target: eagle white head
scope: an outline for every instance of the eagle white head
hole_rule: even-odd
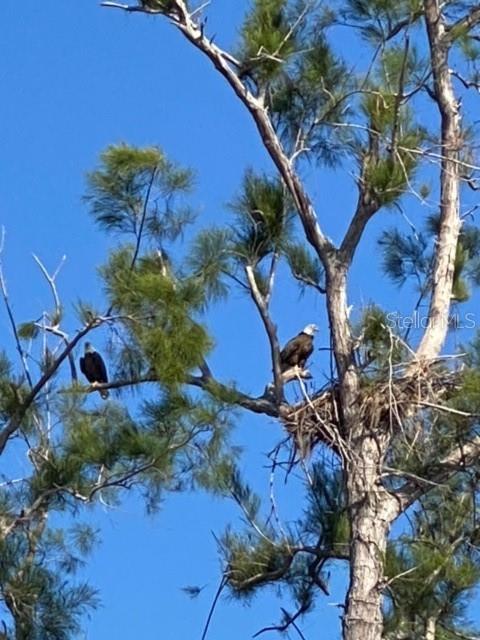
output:
[[[91,343],[89,342],[85,342],[84,346],[84,350],[85,354],[95,352],[95,350]]]
[[[307,335],[312,336],[318,331],[318,329],[317,325],[313,324],[308,324],[301,332]]]

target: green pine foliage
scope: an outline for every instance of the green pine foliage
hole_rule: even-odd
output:
[[[180,235],[185,225],[193,220],[193,214],[187,207],[180,205],[176,208],[176,198],[188,193],[192,186],[193,177],[191,171],[177,166],[166,159],[162,151],[157,147],[141,148],[123,144],[109,147],[101,154],[99,168],[88,174],[85,200],[95,221],[103,229],[133,236],[137,238],[142,234],[159,242],[167,239],[172,241]]]
[[[265,175],[256,175],[252,170],[248,170],[245,175],[240,195],[231,204],[231,209],[236,214],[233,229],[233,241],[232,252],[239,257],[242,263],[257,266],[268,254],[281,251],[285,240],[292,230],[293,209],[281,181],[277,179],[272,179]]]
[[[193,319],[204,303],[205,292],[195,279],[174,280],[160,271],[154,258],[142,259],[137,269],[131,270],[132,253],[127,249],[122,249],[117,253],[112,254],[109,265],[102,271],[113,303],[128,316],[124,326],[125,330],[148,362],[150,368],[163,383],[170,385],[183,382],[190,371],[199,366],[211,346],[211,341],[205,328]]]
[[[370,305],[364,310],[357,329],[361,351],[361,364],[367,369],[370,377],[375,370],[375,375],[382,377],[395,365],[401,362],[407,355],[405,347],[400,337],[396,333],[391,321],[385,311],[374,305]]]
[[[431,257],[427,253],[428,240],[422,233],[409,234],[405,234],[394,228],[382,233],[379,242],[383,255],[383,268],[386,274],[397,284],[401,286],[411,278],[415,278],[422,288],[431,268]]]
[[[304,38],[302,49],[294,58],[289,66],[284,66],[284,72],[270,92],[271,107],[280,136],[287,147],[294,150],[298,143],[298,138],[302,139],[306,154],[327,165],[338,166],[348,148],[351,137],[346,131],[338,130],[330,124],[340,121],[350,113],[348,98],[354,88],[350,72],[344,63],[335,55],[322,30],[315,29],[312,33],[301,34]]]
[[[414,152],[419,150],[426,138],[426,130],[415,121],[412,111],[403,97],[416,73],[421,73],[423,64],[414,49],[404,45],[391,47],[382,52],[382,60],[377,77],[369,84],[368,91],[363,100],[362,109],[368,121],[369,135],[368,153],[362,152],[364,171],[363,178],[376,199],[381,206],[390,206],[395,203],[408,191],[419,165],[419,155]]]
[[[250,598],[256,589],[265,585],[278,583],[280,577],[291,578],[292,576],[287,575],[291,568],[292,552],[288,541],[276,542],[271,540],[266,536],[255,535],[249,533],[241,535],[227,531],[219,542],[224,550],[226,563],[229,567],[228,584],[235,594],[244,598]]]
[[[304,245],[298,242],[289,242],[285,247],[285,255],[293,276],[299,283],[303,292],[308,286],[323,290],[325,283],[324,272],[317,257],[312,255],[311,251]]]
[[[227,299],[233,286],[252,297],[251,277],[267,308],[275,278],[293,278],[302,288],[325,294],[326,274],[305,240],[291,196],[277,173],[247,169],[229,206],[230,223],[207,228],[196,226],[190,199],[194,182],[192,171],[169,160],[160,147],[123,144],[108,146],[87,178],[85,202],[94,222],[115,244],[100,272],[107,301],[98,309],[87,300],[78,301],[74,309],[82,330],[106,330],[109,347],[104,349],[113,388],[105,402],[78,375],[77,352],[69,354],[32,404],[28,399],[35,380],[52,370],[68,339],[63,327],[67,310],[60,305],[16,326],[22,369],[17,368],[0,352],[0,418],[6,426],[22,421],[7,444],[18,449],[29,467],[23,477],[0,483],[0,597],[8,619],[8,640],[72,640],[78,633],[82,616],[99,604],[95,588],[77,580],[77,573],[96,542],[96,532],[77,519],[84,504],[120,504],[123,489],[136,489],[150,512],[158,508],[165,493],[196,488],[237,503],[245,528],[229,526],[219,540],[226,582],[232,596],[250,600],[262,587],[276,587],[292,601],[299,615],[312,610],[319,592],[328,593],[328,571],[349,558],[351,535],[345,478],[336,454],[328,455],[320,444],[309,460],[298,460],[296,447],[288,448],[288,462],[274,463],[289,477],[302,470],[305,480],[296,515],[282,524],[271,495],[267,506],[240,473],[240,449],[229,442],[235,407],[244,398],[233,383],[217,383],[205,361],[215,346],[208,324],[212,304]],[[360,213],[369,216],[385,208],[400,211],[410,194],[429,199],[427,164],[438,150],[438,133],[420,124],[422,98],[434,92],[426,47],[414,43],[424,8],[420,0],[349,0],[326,7],[301,0],[252,0],[240,30],[236,55],[225,62],[268,117],[298,181],[311,166],[343,167],[354,175]],[[429,619],[435,618],[438,640],[451,640],[471,632],[464,619],[466,603],[479,581],[477,505],[474,497],[480,471],[475,462],[452,482],[436,485],[406,513],[412,527],[393,539],[385,560],[388,573],[385,640],[421,640]],[[388,381],[402,424],[391,421],[392,439],[382,480],[388,489],[399,489],[404,477],[426,478],[455,447],[477,436],[480,411],[480,337],[473,340],[462,373],[439,363],[431,373],[453,378],[441,397],[444,413],[427,404],[413,414],[403,411],[403,398],[392,380],[410,354],[406,336],[395,333],[386,310],[372,304],[364,310],[355,328],[357,350],[352,365],[359,374],[360,394]],[[384,272],[399,286],[413,280],[421,299],[429,293],[439,215],[428,217],[425,228],[404,233],[397,223],[379,237]],[[465,219],[456,252],[452,302],[466,302],[480,281],[480,230]],[[478,37],[462,24],[448,34],[469,66],[465,84],[478,82]],[[347,24],[355,27],[362,39],[361,53],[372,52],[369,67],[340,54],[336,36]],[[175,23],[181,17],[176,0],[140,0],[144,10],[168,15]],[[471,130],[465,127],[462,159],[473,166],[475,157]],[[451,19],[474,5],[467,2],[448,5]],[[200,10],[189,15],[205,30]],[[285,609],[280,623],[287,630],[291,617]],[[138,391],[126,405],[124,391]],[[328,381],[335,401],[336,381]],[[266,392],[257,402],[271,402]],[[476,187],[466,174],[465,185]]]
[[[337,165],[350,137],[328,125],[339,120],[349,111],[348,98],[353,87],[348,68],[334,52],[325,35],[326,29],[336,20],[334,11],[303,2],[289,2],[285,0],[259,0],[253,3],[242,27],[238,56],[240,60],[239,77],[263,96],[271,110],[273,122],[283,142],[294,152],[299,140],[303,143],[305,154],[328,164]]]
[[[203,230],[194,238],[186,264],[189,282],[200,288],[206,296],[203,302],[204,309],[209,302],[225,298],[232,282],[246,290],[245,268],[252,266],[259,291],[266,293],[272,261],[284,258],[302,287],[307,286],[321,287],[323,274],[317,260],[299,243],[292,241],[295,234],[295,218],[293,206],[280,180],[272,178],[265,174],[257,174],[247,169],[239,194],[228,206],[234,215],[233,224],[225,228],[220,227]]]
[[[403,233],[395,228],[383,232],[379,240],[379,244],[383,253],[383,268],[386,274],[396,283],[400,286],[413,279],[424,296],[430,287],[429,278],[433,265],[433,251],[435,239],[439,229],[439,215],[432,215],[427,218],[425,225],[425,233],[418,232]],[[461,228],[456,252],[453,287],[452,292],[452,300],[459,303],[467,301],[471,294],[470,288],[478,286],[480,270],[480,230],[473,224],[465,223]]]
[[[76,525],[69,530],[45,527],[45,514],[38,518],[25,519],[25,524],[18,528],[9,536],[0,540],[0,549],[2,560],[0,567],[0,592],[5,607],[12,617],[13,624],[7,637],[24,640],[68,640],[81,630],[80,622],[85,612],[98,606],[98,597],[95,589],[75,579],[75,574],[91,551],[95,538],[95,532],[87,527]],[[2,519],[5,513],[6,503],[2,507]]]
[[[4,351],[0,350],[0,419],[5,423],[15,414],[22,405],[29,392],[27,384],[24,376],[16,374],[12,363]],[[29,411],[24,419],[24,430],[28,432],[32,425],[32,415]]]
[[[253,77],[257,82],[262,83],[270,81],[281,72],[282,65],[295,50],[295,35],[292,31],[287,14],[287,0],[254,0],[252,9],[245,21],[241,32],[242,42],[241,51],[242,73]]]
[[[394,27],[405,22],[413,24],[418,21],[422,14],[422,6],[419,0],[401,0],[399,3],[394,0],[349,0],[346,4],[346,8],[342,10],[342,14],[346,19],[351,20],[358,24],[361,29],[361,33],[368,43],[375,46],[384,41],[389,35]]]
[[[111,326],[111,349],[104,351],[111,377],[136,386],[144,378],[155,382],[155,392],[132,412],[114,398],[99,403],[77,379],[76,356],[67,359],[72,383],[66,383],[61,367],[49,379],[48,387],[23,416],[20,438],[32,468],[17,484],[0,484],[0,524],[7,533],[1,539],[0,595],[9,617],[8,637],[25,640],[69,640],[77,635],[82,617],[99,603],[95,589],[76,580],[75,574],[94,544],[95,532],[78,522],[72,529],[49,526],[51,516],[63,522],[79,511],[79,506],[102,500],[104,504],[117,505],[124,489],[138,489],[149,512],[158,509],[165,491],[174,491],[193,486],[202,486],[202,479],[217,462],[232,455],[224,448],[230,428],[226,387],[215,400],[184,392],[184,381],[201,366],[213,343],[200,317],[212,295],[204,284],[209,278],[193,265],[183,270],[169,258],[169,251],[191,221],[190,208],[181,200],[191,187],[191,172],[172,165],[156,147],[144,149],[123,145],[108,148],[102,156],[99,169],[89,175],[86,201],[95,220],[106,232],[122,239],[102,271],[111,310],[119,317]],[[65,345],[59,326],[64,317],[43,314],[41,322],[26,322],[18,326],[19,345],[26,344],[31,377],[43,375],[51,368]],[[3,352],[0,356],[0,414],[5,423],[16,419],[30,393],[30,377],[17,373]],[[99,327],[106,312],[93,307],[89,301],[78,301],[75,310],[82,327]],[[59,337],[42,328],[50,321]]]
[[[233,595],[249,602],[260,589],[266,586],[274,586],[290,596],[298,609],[305,613],[313,608],[319,586],[324,592],[328,591],[328,563],[331,558],[344,557],[348,552],[349,527],[346,515],[343,480],[340,474],[333,474],[318,462],[312,466],[304,511],[293,527],[279,527],[271,513],[267,518],[263,514],[264,508],[260,499],[242,478],[236,465],[226,459],[217,469],[216,484],[211,476],[210,485],[217,492],[231,498],[240,506],[248,527],[246,531],[240,532],[228,527],[218,542],[227,570],[227,586]]]
[[[386,568],[390,581],[386,614],[386,638],[424,639],[428,620],[435,621],[436,637],[446,640],[462,637],[470,637],[478,634],[468,622],[467,607],[480,578],[480,560],[476,546],[476,525],[472,517],[474,495],[467,475],[452,485],[436,489],[419,505],[410,518],[411,530],[390,543],[386,561]]]
[[[20,324],[17,330],[19,337],[24,340],[28,340],[36,338],[38,336],[39,330],[37,323],[33,322],[28,322]]]
[[[223,277],[233,271],[233,258],[230,248],[232,241],[232,234],[230,230],[219,228],[212,228],[198,233],[193,242],[187,260],[187,266],[194,279],[195,277],[205,293],[207,303],[224,299],[228,296],[228,288]]]
[[[350,529],[346,512],[346,501],[343,475],[338,471],[331,472],[326,465],[317,462],[312,465],[307,494],[307,504],[302,521],[303,530],[307,541],[312,544],[319,543],[328,560],[329,554],[333,557],[343,557],[348,551]]]

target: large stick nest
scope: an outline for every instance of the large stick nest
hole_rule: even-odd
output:
[[[402,428],[403,420],[410,418],[422,408],[441,409],[441,404],[451,393],[459,388],[460,371],[433,365],[428,367],[419,365],[417,368],[403,367],[383,377],[377,373],[375,377],[364,376],[360,380],[359,390],[354,408],[360,421],[370,429],[374,429],[378,433],[385,429],[393,433],[396,428]],[[290,407],[283,417],[284,426],[291,436],[299,453],[303,457],[308,456],[318,444],[326,445],[337,454],[342,455],[345,441],[348,437],[343,427],[342,409],[338,382],[335,381],[309,398],[305,392],[305,400]]]

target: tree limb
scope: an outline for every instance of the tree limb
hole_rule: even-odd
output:
[[[283,391],[282,376],[280,362],[280,350],[276,328],[270,317],[266,300],[258,288],[253,268],[247,264],[245,271],[249,285],[251,295],[258,310],[265,328],[268,338],[270,346],[272,364],[274,380],[275,395],[277,404],[281,403],[283,396]]]
[[[480,456],[480,436],[476,436],[471,442],[459,445],[444,458],[436,464],[434,469],[429,473],[425,472],[425,478],[413,478],[404,484],[398,494],[401,499],[403,511],[416,501],[420,497],[435,487],[446,483],[457,473],[464,470],[477,461]],[[419,485],[428,483],[428,489]]]
[[[453,23],[445,27],[445,32],[444,39],[449,45],[453,43],[455,39],[458,35],[467,33],[480,23],[480,5],[478,5],[470,11],[467,15]]]
[[[83,327],[64,349],[33,387],[23,402],[17,409],[0,432],[0,454],[3,453],[8,440],[20,427],[22,421],[28,410],[34,402],[37,396],[42,390],[45,385],[55,373],[61,364],[69,355],[81,339],[102,322],[97,317]]]
[[[148,185],[144,201],[142,213],[139,230],[137,236],[135,248],[131,264],[131,271],[134,268],[139,254],[143,231],[148,210],[148,206],[151,192],[154,181],[157,174],[157,167],[152,172]]]
[[[219,382],[210,375],[204,374],[200,376],[188,375],[185,381],[187,385],[199,388],[207,392],[213,397],[222,397],[227,396],[233,398],[232,403],[246,409],[258,414],[263,414],[277,418],[281,416],[282,412],[281,407],[277,407],[271,400],[264,396],[252,397],[246,394]],[[126,387],[149,383],[159,383],[160,381],[155,374],[151,374],[134,379],[115,380],[107,383],[98,383],[87,388],[87,393],[97,392],[106,389],[118,389]]]
[[[310,200],[279,141],[271,122],[266,108],[262,100],[254,96],[243,83],[231,66],[239,64],[231,55],[220,48],[204,35],[202,27],[196,24],[189,13],[183,0],[174,0],[176,10],[175,14],[149,10],[148,13],[164,13],[194,46],[207,56],[214,66],[227,81],[253,118],[267,151],[283,179],[292,197],[298,212],[308,240],[315,250],[324,264],[329,260],[329,255],[334,249],[333,244],[323,233],[319,225],[316,214]],[[119,8],[128,11],[145,11],[144,8],[125,5],[112,2],[102,2],[102,6]]]
[[[441,118],[441,129],[442,159],[440,177],[441,187],[440,220],[432,279],[432,291],[428,316],[428,325],[424,333],[416,354],[419,359],[432,359],[440,353],[448,331],[448,320],[453,282],[455,257],[461,222],[459,217],[460,175],[458,163],[461,144],[461,136],[459,106],[454,93],[448,61],[450,43],[445,38],[446,29],[444,20],[437,0],[424,0],[425,17],[432,63],[432,73],[434,82],[435,98]]]
[[[100,6],[111,8],[115,8],[120,9],[127,12],[137,12],[149,14],[160,14],[164,13],[163,10],[157,10],[149,8],[145,6],[133,6],[125,4],[114,2],[108,1],[100,2]]]

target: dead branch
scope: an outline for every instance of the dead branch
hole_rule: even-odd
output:
[[[93,329],[98,326],[101,322],[98,318],[94,318],[80,330],[77,334],[68,344],[47,370],[32,388],[30,392],[22,403],[17,409],[0,432],[0,454],[2,453],[9,439],[21,426],[21,422],[43,388],[47,384],[63,362],[73,350],[80,340],[88,334]]]
[[[41,330],[59,336],[66,347],[68,344],[68,335],[59,329],[59,325],[61,317],[62,308],[56,284],[56,279],[66,259],[64,254],[52,276],[48,271],[40,259],[33,253],[33,257],[45,278],[51,290],[55,307],[54,319],[56,320],[54,326],[46,326],[44,322],[41,324],[37,323],[36,324]],[[71,351],[68,355],[72,381],[77,381],[77,375],[74,357]]]
[[[0,260],[0,286],[4,303],[7,313],[14,338],[17,350],[19,354],[23,369],[30,388],[34,387],[30,371],[28,365],[27,355],[24,350],[21,343],[20,337],[18,333],[17,326],[9,300],[6,283],[3,272],[3,266]],[[2,227],[0,246],[0,257],[3,252],[5,236],[5,228]]]
[[[451,45],[459,34],[467,33],[480,23],[480,6],[476,6],[467,13],[467,15],[452,24],[445,27],[445,33],[443,37],[444,41],[449,45]]]
[[[266,108],[262,100],[254,96],[244,84],[230,65],[238,66],[238,62],[227,52],[225,52],[204,35],[202,28],[196,24],[189,13],[183,0],[175,0],[176,11],[173,23],[195,47],[207,56],[219,73],[223,76],[250,113],[257,127],[266,148],[284,181],[292,197],[300,216],[308,240],[324,263],[329,260],[329,254],[334,248],[331,242],[323,233],[319,225],[315,211],[300,179],[293,169],[286,154],[279,141],[271,122]],[[119,8],[128,11],[145,11],[144,7],[131,7],[127,5],[111,2],[102,2],[102,6]],[[162,13],[162,11],[156,11],[149,10],[148,13]]]
[[[437,0],[424,0],[425,17],[430,49],[435,96],[442,123],[441,143],[443,156],[440,175],[441,192],[440,207],[440,221],[432,279],[432,291],[428,316],[428,325],[424,333],[416,354],[419,359],[431,359],[438,355],[444,343],[448,329],[448,319],[453,281],[455,256],[460,228],[459,205],[460,191],[460,179],[458,163],[461,140],[459,105],[454,92],[448,63],[449,53],[449,42],[445,39],[446,25]]]
[[[144,226],[145,224],[152,187],[157,174],[157,169],[155,168],[152,172],[152,174],[148,184],[146,194],[144,200],[143,207],[140,224],[136,240],[135,248],[130,267],[132,271],[135,266],[139,253],[141,244]]]
[[[215,609],[221,594],[227,583],[228,579],[228,574],[224,573],[221,580],[218,588],[215,595],[206,620],[204,628],[202,634],[201,640],[205,640]]]
[[[267,299],[263,296],[258,287],[253,269],[251,265],[246,265],[245,271],[250,290],[251,296],[255,304],[260,315],[266,331],[270,346],[271,355],[274,379],[275,396],[277,404],[281,404],[283,397],[282,375],[280,363],[280,348],[276,328],[270,317]],[[271,279],[271,285],[273,285],[273,276],[275,263],[273,263]]]
[[[100,6],[108,8],[114,8],[122,10],[128,12],[137,12],[149,14],[160,14],[164,11],[150,8],[147,6],[134,5],[130,5],[114,2],[108,1],[100,2]]]

